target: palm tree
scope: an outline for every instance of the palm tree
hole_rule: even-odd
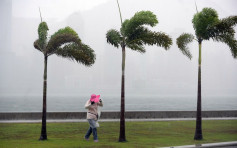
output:
[[[194,139],[197,140],[201,140],[203,139],[202,130],[202,125],[201,104],[201,53],[202,41],[205,40],[213,39],[215,41],[219,41],[224,43],[228,45],[229,46],[232,53],[232,55],[235,59],[237,56],[237,42],[234,37],[235,32],[233,27],[236,25],[237,21],[237,16],[230,16],[226,18],[222,19],[219,19],[217,13],[214,9],[210,8],[202,8],[204,9],[200,12],[197,11],[192,20],[193,25],[195,32],[196,37],[195,39],[194,35],[188,33],[184,33],[177,38],[176,42],[179,48],[184,55],[191,59],[192,55],[188,49],[186,45],[194,40],[198,42],[199,46],[199,50],[198,71],[198,82],[197,103],[196,125],[196,129]]]
[[[143,53],[146,51],[144,45],[155,45],[163,47],[167,50],[172,44],[172,40],[169,36],[162,32],[157,32],[149,30],[145,25],[147,25],[153,27],[157,24],[158,24],[158,21],[156,17],[152,12],[148,11],[141,11],[136,13],[131,19],[126,19],[123,23],[121,13],[118,1],[117,2],[120,14],[121,26],[120,31],[118,31],[114,29],[109,30],[106,35],[107,41],[110,44],[118,48],[120,45],[122,49],[122,65],[121,98],[120,120],[120,129],[119,142],[124,142],[126,141],[125,132],[125,47],[127,47],[133,50],[138,52]]]
[[[48,35],[47,31],[49,30],[47,25],[46,22],[42,22],[42,18],[40,25],[39,23],[38,32],[38,37],[39,37],[34,43],[34,47],[38,50],[43,53],[44,57],[44,71],[43,80],[44,78],[43,85],[43,101],[42,122],[41,135],[39,139],[40,140],[47,140],[46,123],[46,106],[47,84],[47,65],[48,57],[51,55],[55,54],[58,56],[72,60],[73,60],[86,66],[91,66],[95,61],[95,57],[94,50],[92,50],[89,46],[82,43],[78,35],[73,29],[69,27],[65,27],[65,28],[59,30],[55,33],[49,38],[48,39]]]

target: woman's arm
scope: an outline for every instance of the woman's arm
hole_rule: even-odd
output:
[[[103,103],[101,99],[100,100],[98,103],[99,106],[103,107]]]
[[[91,105],[91,104],[90,100],[88,100],[85,105],[85,109],[88,109]]]

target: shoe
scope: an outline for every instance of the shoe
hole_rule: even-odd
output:
[[[99,142],[99,140],[94,140],[94,142]]]
[[[85,140],[89,141],[89,138],[84,137]]]

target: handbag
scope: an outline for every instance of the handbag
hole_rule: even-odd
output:
[[[96,127],[100,127],[99,122],[98,124],[98,119],[96,122]]]

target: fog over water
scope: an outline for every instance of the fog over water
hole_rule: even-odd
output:
[[[37,29],[40,22],[39,7],[41,9],[43,20],[47,22],[49,29],[49,35],[51,35],[59,29],[68,26],[72,27],[76,31],[83,42],[91,47],[95,51],[96,57],[96,63],[90,67],[86,67],[73,61],[52,55],[48,60],[48,86],[47,93],[48,111],[83,111],[84,102],[89,98],[92,93],[100,94],[105,103],[104,110],[119,110],[121,85],[121,48],[116,48],[111,45],[107,44],[105,36],[107,31],[112,28],[119,30],[121,25],[116,0],[14,0],[0,0],[0,14],[1,18],[0,31],[0,112],[9,111],[41,111],[42,107],[43,85],[43,69],[44,63],[43,54],[33,47],[33,43],[38,37]],[[156,46],[146,46],[146,53],[142,54],[126,48],[125,89],[126,97],[126,110],[196,110],[198,62],[198,43],[196,42],[189,44],[193,57],[191,61],[181,53],[176,44],[176,39],[181,33],[185,32],[194,34],[192,23],[193,16],[196,12],[195,1],[189,0],[119,0],[122,14],[123,20],[131,18],[137,12],[143,10],[148,10],[153,12],[158,17],[159,24],[150,30],[165,32],[173,38],[173,44],[168,51]],[[210,40],[203,42],[202,51],[202,88],[203,110],[232,110],[237,109],[237,60],[232,57],[229,47],[226,44]],[[199,12],[205,7],[213,7],[218,13],[220,18],[237,15],[237,0],[196,0]]]

